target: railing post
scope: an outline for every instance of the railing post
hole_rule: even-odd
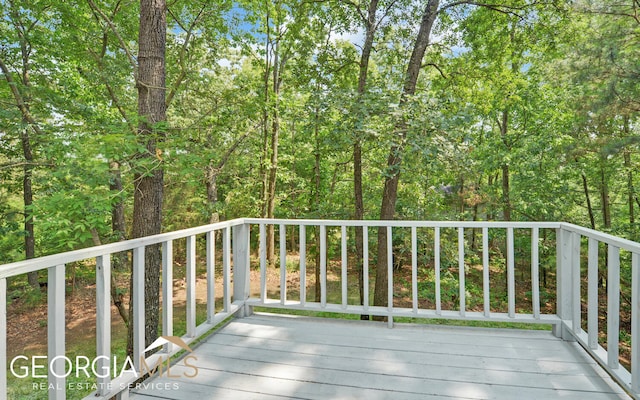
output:
[[[280,263],[280,301],[281,305],[285,305],[287,298],[287,279],[286,272],[287,274],[286,265],[287,250],[286,245],[286,225],[280,223],[279,228],[279,241]]]
[[[0,365],[3,366],[3,373],[0,373],[0,397],[5,398],[7,397],[7,392],[8,388],[7,383],[7,375],[6,371],[7,359],[7,279],[3,277],[0,281]]]
[[[299,225],[299,248],[300,262],[299,266],[300,282],[300,303],[303,307],[306,302],[306,225]]]
[[[459,312],[461,317],[464,317],[466,313],[466,295],[465,272],[465,258],[464,247],[465,245],[464,228],[459,226],[458,231],[458,261],[459,291]]]
[[[362,266],[363,270],[363,308],[365,315],[368,311],[369,307],[369,252],[368,233],[368,229],[367,225],[362,227],[363,239],[363,252],[362,256],[363,264]]]
[[[540,296],[539,273],[539,227],[533,227],[531,233],[531,269],[532,303],[532,308],[534,319],[540,319]]]
[[[173,241],[170,240],[162,243],[162,300],[163,304],[162,311],[162,334],[168,336],[173,336]],[[164,345],[164,351],[170,353],[173,348],[173,344],[169,342]]]
[[[437,316],[442,314],[441,303],[441,279],[440,252],[440,228],[435,226],[434,231],[434,251],[435,285],[435,290],[436,312]]]
[[[187,337],[194,338],[196,334],[196,236],[190,236],[186,238],[186,270],[185,274],[186,294],[186,323]]]
[[[515,302],[515,251],[514,247],[515,243],[514,236],[514,229],[510,226],[507,230],[507,236],[506,240],[507,248],[507,274],[508,308],[508,314],[509,318],[515,318],[515,309],[516,311]]]
[[[348,304],[348,277],[347,272],[348,264],[347,241],[347,227],[342,225],[341,230],[341,301],[341,307],[343,310],[347,308]]]
[[[640,255],[637,253],[632,253],[632,306],[631,329],[631,333],[632,337],[631,342],[631,391],[637,396],[640,392],[640,275]]]
[[[223,240],[222,250],[223,254],[223,312],[230,312],[231,308],[231,295],[230,291],[231,285],[231,250],[232,252],[231,243],[231,228],[224,228],[222,236]]]
[[[132,293],[133,321],[129,322],[133,324],[133,363],[136,371],[141,371],[141,360],[145,355],[144,348],[145,350],[145,246],[133,248],[133,256]]]
[[[593,350],[598,348],[599,323],[598,322],[598,268],[599,254],[598,241],[593,238],[589,238],[588,243],[588,269],[587,273],[588,277],[588,300],[587,304],[588,342],[589,347]]]
[[[327,254],[326,231],[326,225],[320,225],[320,272],[321,302],[321,308],[325,308],[327,303]]]
[[[572,233],[571,250],[572,292],[571,296],[572,300],[571,302],[572,308],[572,330],[575,335],[579,334],[582,330],[581,322],[582,323],[581,313],[582,309],[581,302],[581,243],[581,235],[577,233]]]
[[[110,371],[111,349],[111,261],[111,255],[107,254],[96,258],[96,354],[98,362],[97,391],[97,395],[105,395],[109,392],[109,388],[111,381],[110,375],[104,371]]]
[[[210,231],[206,233],[206,260],[207,282],[207,323],[213,323],[216,314],[215,303],[216,298],[215,283],[215,262],[216,252],[215,245],[216,231]]]
[[[250,241],[250,228],[249,224],[236,225],[232,227],[233,245],[233,275],[234,279],[233,296],[234,302],[242,301],[240,315],[242,317],[252,315],[252,308],[244,304],[249,297],[250,293]]]
[[[48,269],[48,359],[49,363],[48,384],[49,385],[48,396],[49,400],[61,400],[66,399],[65,357],[65,331],[66,327],[65,304],[65,265],[58,265]]]
[[[615,369],[619,368],[619,349],[620,311],[620,249],[612,244],[608,244],[607,288],[607,364],[611,369]]]
[[[553,332],[556,337],[561,337],[568,340],[570,336],[566,330],[564,321],[571,320],[572,315],[571,308],[571,254],[570,249],[571,237],[571,233],[561,227],[556,230],[556,270],[557,278],[556,301],[557,315],[561,320],[561,324],[553,326]]]
[[[265,224],[259,224],[259,242],[260,264],[260,300],[263,304],[267,297],[266,270],[267,266],[266,249],[266,228]]]

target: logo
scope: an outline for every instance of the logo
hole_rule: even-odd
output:
[[[157,339],[150,345],[144,350],[145,352],[153,350],[166,344],[173,344],[191,353],[194,351],[179,337],[175,336],[162,336]]]
[[[172,378],[195,378],[198,374],[198,367],[193,363],[198,360],[195,355],[189,354],[182,358],[180,372],[171,371],[171,359],[168,353],[156,353],[156,362],[150,365],[144,355],[147,352],[168,345],[171,353],[171,346],[175,346],[189,353],[194,351],[178,336],[161,336],[146,348],[140,358],[137,369],[131,357],[127,356],[122,362],[115,356],[111,357],[99,356],[92,359],[85,356],[78,356],[71,358],[64,356],[58,356],[47,362],[48,356],[35,356],[29,357],[22,355],[14,357],[10,364],[10,370],[15,378],[47,378],[47,372],[58,378],[66,378],[73,375],[77,378],[85,377],[93,381],[97,378],[119,377],[125,374],[132,374],[137,378],[145,376],[152,377],[161,376]],[[166,386],[165,390],[180,388],[176,382],[160,384]],[[87,383],[83,388],[96,390],[96,383]],[[34,384],[34,389],[52,389],[42,384]],[[60,363],[64,365],[63,372],[54,367]],[[143,382],[137,384],[146,386],[151,384]]]

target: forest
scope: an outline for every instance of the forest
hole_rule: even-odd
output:
[[[142,2],[127,0],[46,1],[1,0],[0,31],[0,264],[238,217],[352,219],[567,221],[637,240],[639,199],[636,192],[640,101],[640,2],[636,0],[311,0],[240,1],[168,0],[164,9],[162,56],[162,76],[152,76],[147,67],[160,57],[145,47],[155,36],[143,28]],[[151,116],[140,110],[154,106],[161,114]]]

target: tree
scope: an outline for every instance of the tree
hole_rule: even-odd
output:
[[[367,82],[368,78],[370,61],[376,34],[384,20],[393,9],[398,1],[392,1],[385,6],[382,16],[378,17],[379,0],[370,0],[366,6],[355,3],[348,2],[355,10],[358,18],[365,29],[364,40],[358,65],[357,93],[353,108],[355,117],[353,148],[353,177],[354,199],[354,220],[362,220],[364,216],[363,181],[362,170],[362,151],[363,131],[362,126],[367,115],[366,104]],[[363,265],[363,231],[362,227],[355,227],[356,264],[358,273],[360,304],[363,304],[364,298]],[[362,316],[363,319],[368,319],[368,316]]]
[[[166,0],[140,0],[140,23],[138,41],[138,66],[135,79],[138,92],[138,113],[140,120],[138,126],[138,139],[144,151],[138,154],[134,179],[134,204],[132,237],[137,238],[160,233],[162,229],[163,181],[164,173],[161,147],[166,135],[166,75],[165,60],[167,23],[166,18]],[[159,292],[162,255],[160,246],[155,245],[145,248],[145,308],[146,312],[145,329],[145,341],[148,345],[158,337],[158,327],[160,312]]]
[[[439,0],[429,0],[424,8],[417,36],[414,42],[412,52],[406,68],[404,83],[400,103],[401,110],[415,93],[423,58],[430,41],[431,30],[438,15]],[[408,124],[405,116],[401,116],[397,120],[394,133],[398,139],[392,146],[388,155],[380,215],[380,220],[389,220],[394,219],[403,148],[407,133]],[[388,283],[387,264],[387,252],[392,250],[387,248],[387,234],[386,229],[378,229],[378,246],[374,305],[381,306],[387,304],[386,292]]]
[[[32,9],[33,13],[29,14],[14,1],[2,2],[2,16],[4,24],[8,25],[9,29],[2,44],[2,50],[0,54],[0,69],[13,98],[13,106],[18,109],[21,116],[21,126],[18,127],[23,160],[18,164],[22,166],[22,186],[24,233],[24,252],[27,259],[35,258],[36,254],[33,206],[34,193],[33,182],[33,172],[37,162],[34,147],[35,137],[44,138],[46,135],[37,116],[32,112],[33,90],[31,75],[33,67],[33,53],[34,49],[33,36],[40,28],[47,13],[46,7]],[[34,288],[39,288],[37,272],[30,272],[28,276],[29,285]],[[12,50],[17,50],[18,54],[9,55]]]

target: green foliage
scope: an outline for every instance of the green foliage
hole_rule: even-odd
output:
[[[275,216],[295,218],[350,218],[354,215],[353,144],[357,138],[362,144],[364,215],[370,220],[379,216],[389,146],[399,144],[402,157],[396,219],[490,220],[503,218],[507,193],[512,220],[565,220],[590,226],[585,194],[589,194],[595,226],[632,238],[639,237],[635,199],[638,141],[638,85],[635,79],[637,43],[629,39],[638,28],[637,20],[625,16],[626,6],[601,2],[509,3],[513,8],[442,4],[414,96],[400,103],[405,69],[423,5],[408,1],[380,2],[378,20],[364,93],[357,92],[364,20],[356,6],[342,2],[314,3],[289,0],[269,3],[251,1],[207,3],[189,1],[170,4],[167,43],[167,136],[159,152],[141,160],[135,155],[147,151],[134,139],[139,120],[136,114],[135,52],[137,40],[137,4],[70,2],[49,3],[20,1],[2,4],[0,55],[20,89],[25,91],[32,115],[45,135],[32,135],[35,156],[33,213],[39,255],[115,240],[110,213],[122,201],[129,230],[135,173],[147,173],[162,165],[165,171],[164,230],[171,230],[235,217],[262,215],[264,196],[264,172],[271,167],[263,149],[273,113],[278,112],[280,134]],[[23,259],[22,151],[20,137],[27,128],[3,73],[0,86],[0,160],[0,263]],[[20,31],[16,29],[16,15],[32,24],[25,37],[31,50],[30,88],[21,81]],[[456,249],[446,244],[441,249],[444,268],[457,266]],[[281,88],[276,102],[273,81],[275,63],[281,63]],[[408,132],[403,142],[394,134],[399,117],[407,122]],[[125,188],[112,191],[116,163]],[[508,194],[501,174],[509,166]],[[406,247],[408,235],[400,232],[397,240]],[[445,243],[456,238],[443,231]]]

